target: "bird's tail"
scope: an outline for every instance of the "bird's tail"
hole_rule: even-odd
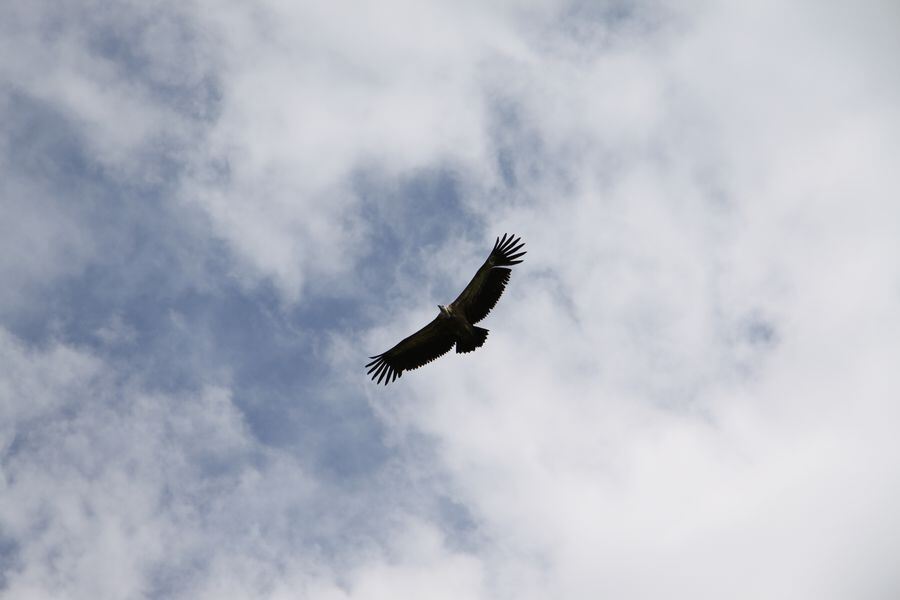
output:
[[[485,343],[489,330],[479,327],[473,327],[474,333],[471,338],[458,340],[456,344],[456,353],[468,353],[480,347]]]

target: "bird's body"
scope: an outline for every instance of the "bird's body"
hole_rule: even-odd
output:
[[[512,266],[522,262],[521,258],[526,252],[519,252],[524,245],[518,238],[504,234],[503,238],[498,238],[488,258],[456,300],[448,306],[439,305],[439,314],[433,321],[386,352],[372,357],[372,361],[366,365],[373,379],[386,384],[401,376],[403,371],[415,369],[445,354],[455,345],[457,353],[467,353],[481,347],[487,338],[488,330],[474,325],[485,317],[495,305],[509,280]]]
[[[471,338],[474,334],[474,327],[468,321],[462,311],[458,310],[451,304],[448,308],[439,304],[440,313],[439,317],[449,322],[449,325],[459,338]]]
[[[447,322],[450,330],[456,335],[456,349],[458,353],[462,353],[471,351],[483,344],[487,336],[487,330],[482,328],[473,326],[467,319],[463,311],[451,304],[449,307],[439,306],[441,313],[439,317]]]

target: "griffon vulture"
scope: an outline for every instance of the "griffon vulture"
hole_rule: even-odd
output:
[[[486,317],[500,298],[510,278],[511,266],[522,262],[521,257],[527,253],[520,250],[525,246],[518,238],[504,234],[502,238],[498,238],[489,256],[460,295],[448,306],[438,305],[440,312],[432,322],[383,353],[369,358],[375,359],[366,365],[373,381],[388,383],[400,377],[404,371],[418,368],[449,352],[455,343],[457,353],[468,353],[483,345],[489,330],[472,326]]]

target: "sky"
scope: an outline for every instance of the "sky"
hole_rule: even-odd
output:
[[[900,9],[893,0],[685,1],[237,1],[239,0],[2,2],[0,67],[0,597],[17,599],[298,598],[317,600],[623,598],[879,600],[900,596],[900,178]],[[465,285],[500,234],[521,234],[528,253],[485,325],[492,335],[477,353],[445,357],[386,386],[375,386],[362,365],[434,317]]]

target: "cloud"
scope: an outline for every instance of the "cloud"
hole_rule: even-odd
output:
[[[0,172],[0,326],[0,587],[15,597],[525,598],[619,596],[844,598],[895,595],[899,484],[896,458],[898,319],[897,143],[896,9],[888,3],[760,3],[739,7],[715,3],[368,3],[347,7],[266,3],[34,3],[13,8],[1,29]],[[361,364],[423,324],[466,283],[497,233],[521,233],[530,251],[489,320],[490,341],[474,355],[451,355],[385,388],[368,383]]]
[[[283,596],[300,587],[319,597],[354,597],[398,590],[426,590],[433,574],[447,579],[446,594],[475,589],[480,579],[478,560],[445,547],[440,531],[397,501],[384,502],[394,494],[360,487],[352,492],[316,477],[288,453],[259,445],[226,388],[210,386],[192,393],[148,394],[92,353],[59,344],[41,351],[29,350],[6,332],[1,340],[5,371],[0,387],[3,391],[3,499],[0,503],[0,527],[4,542],[4,589],[11,596],[172,597]],[[385,474],[382,484],[398,480]],[[394,528],[396,534],[374,537]]]

